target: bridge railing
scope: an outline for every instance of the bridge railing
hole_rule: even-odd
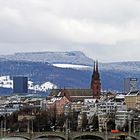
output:
[[[7,136],[8,137],[13,136],[11,137],[15,136],[19,136],[27,139],[33,138],[31,139],[43,136],[55,136],[65,138],[67,137],[65,132],[37,132],[29,133],[21,132],[17,132],[15,133],[7,133],[6,137]],[[98,136],[102,138],[105,138],[106,133],[104,132],[100,133],[102,132],[83,132],[77,131],[79,132],[75,131],[72,131],[68,133],[68,136],[72,138],[73,138],[86,135]],[[108,138],[110,138],[114,136],[118,136],[122,135],[124,136],[128,136],[128,133],[126,132],[114,133],[108,132]],[[131,136],[137,138],[139,140],[138,138],[140,138],[140,133],[131,133]]]

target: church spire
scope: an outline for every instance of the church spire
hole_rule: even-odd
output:
[[[94,60],[94,68],[93,73],[97,72],[96,71],[95,63],[96,63]]]
[[[91,82],[91,88],[93,91],[93,97],[95,98],[99,98],[100,96],[101,91],[101,87],[100,76],[98,66],[98,61],[96,61],[98,60],[94,61],[94,65],[92,77]]]
[[[98,73],[98,60],[96,60],[96,73]]]

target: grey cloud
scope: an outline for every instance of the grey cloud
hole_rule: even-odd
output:
[[[95,57],[104,60],[109,61],[111,56],[113,61],[122,58],[123,60],[130,59],[130,53],[135,55],[134,58],[139,59],[136,55],[139,49],[140,31],[140,1],[136,0],[69,0],[26,0],[22,1],[16,0],[0,0],[0,45],[1,53],[6,53],[7,49],[11,52],[20,51],[37,51],[52,50],[56,51],[63,50],[81,50],[91,57]],[[129,48],[124,54],[113,55],[113,51],[126,50],[124,49]],[[130,47],[133,44],[133,51],[130,51]],[[133,42],[137,42],[135,46]],[[9,46],[12,49],[8,49]]]

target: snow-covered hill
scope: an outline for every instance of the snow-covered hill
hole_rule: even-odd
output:
[[[8,75],[12,77],[16,75],[22,75],[26,76],[30,79],[33,81],[29,81],[29,89],[37,91],[44,91],[49,88],[55,88],[57,84],[58,88],[89,88],[90,86],[90,82],[93,69],[93,60],[87,57],[81,52],[77,52],[73,51],[75,52],[51,52],[23,53],[17,53],[14,55],[4,56],[0,56],[0,74],[3,75]],[[123,91],[124,87],[123,86],[124,78],[133,77],[140,79],[140,61],[138,62],[134,62],[129,61],[131,62],[123,62],[103,63],[99,62],[99,69],[101,77],[102,87],[103,90],[112,90]],[[7,77],[1,77],[0,83],[0,87],[8,87],[12,88],[13,87],[11,79],[7,80],[5,80],[9,78]],[[38,83],[38,85],[36,84],[34,83]],[[45,83],[43,82],[46,81]],[[139,84],[140,86],[140,81]]]
[[[112,71],[120,73],[124,72],[129,73],[131,72],[133,75],[133,73],[137,73],[140,72],[140,62],[135,63],[133,62],[119,62],[115,63],[99,63],[99,70],[102,71]],[[53,64],[53,66],[61,68],[70,68],[78,70],[87,70],[91,71],[93,70],[93,66],[78,65],[70,64]]]
[[[90,58],[86,56],[83,52],[77,51],[72,51],[68,52],[32,52],[20,53],[16,53],[13,55],[0,55],[0,61],[10,60],[15,61],[23,61],[40,62],[48,62],[48,63],[53,65],[54,66],[62,68],[67,68],[80,69],[84,69],[91,70],[93,66],[93,59]],[[100,71],[101,70],[106,70],[129,71],[129,72],[132,71],[139,72],[140,70],[140,62],[129,61],[127,62],[119,62],[107,63],[103,63],[99,62]]]
[[[36,52],[20,53],[16,53],[13,55],[1,55],[0,58],[9,60],[24,61],[42,62],[47,62],[51,64],[55,63],[60,64],[72,64],[89,65],[93,65],[93,60],[85,55],[83,52],[77,51],[71,51],[69,52]]]
[[[99,63],[99,69],[103,71],[108,71],[113,70],[111,71],[126,72],[140,72],[140,62],[116,62],[112,63]],[[69,68],[81,70],[93,70],[93,66],[89,66],[91,65],[87,66],[78,64],[77,65],[73,64],[52,64],[53,66],[63,68]]]
[[[34,84],[30,79],[28,82],[28,89],[37,92],[35,91],[45,92],[50,89],[54,89],[58,87],[54,84],[48,81],[48,82],[43,83],[39,85]],[[7,88],[13,88],[13,80],[11,80],[10,76],[0,76],[0,87]]]
[[[140,72],[140,61],[128,61],[124,62],[120,62],[106,63],[101,63],[100,66],[101,71],[102,70],[106,70],[106,71],[110,70],[114,70],[120,72],[118,71],[127,72]]]

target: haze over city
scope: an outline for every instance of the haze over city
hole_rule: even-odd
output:
[[[68,51],[74,50],[77,51],[82,51],[88,56],[94,59],[98,59],[103,62],[122,61],[136,61],[140,60],[139,52],[140,50],[139,46],[140,44],[140,0],[117,0],[113,1],[111,0],[71,0],[72,1],[64,0],[26,0],[22,1],[16,0],[0,0],[0,47],[1,51],[0,54],[11,54],[17,52],[54,51],[61,51],[59,50]]]

